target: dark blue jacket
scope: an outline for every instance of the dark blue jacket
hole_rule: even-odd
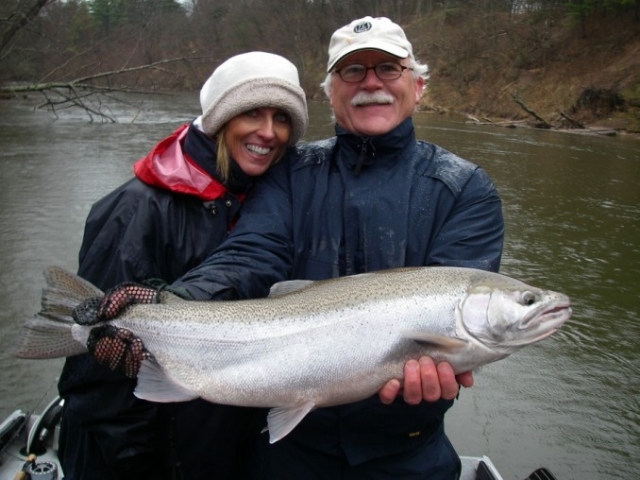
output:
[[[453,265],[498,271],[503,241],[503,221],[500,200],[492,182],[484,170],[433,144],[415,140],[412,120],[408,119],[386,135],[369,138],[357,137],[337,127],[337,137],[297,147],[288,160],[271,169],[246,203],[234,232],[213,255],[173,284],[187,289],[196,299],[234,299],[266,296],[272,283],[289,279],[321,279],[404,266]],[[441,427],[444,414],[453,402],[443,401],[410,406],[400,398],[390,406],[383,406],[376,396],[362,402],[314,411],[283,441],[297,441],[324,451],[346,455],[351,465],[409,448]]]

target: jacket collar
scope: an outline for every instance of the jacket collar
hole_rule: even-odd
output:
[[[415,143],[415,134],[411,116],[386,134],[368,137],[353,135],[337,124],[335,128],[337,137],[337,143],[340,150],[339,160],[353,170],[356,176],[365,168],[374,164],[384,164],[395,161],[399,154],[409,145]]]
[[[142,181],[150,185],[167,190],[196,196],[204,200],[212,200],[222,196],[229,190],[241,199],[253,183],[239,168],[231,168],[234,179],[223,186],[216,171],[216,145],[214,141],[201,132],[194,126],[182,125],[168,137],[159,142],[147,155],[134,164],[134,174]],[[232,160],[233,165],[238,165]]]

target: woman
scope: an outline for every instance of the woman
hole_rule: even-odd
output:
[[[258,177],[282,156],[287,146],[297,142],[305,132],[308,121],[305,97],[294,65],[282,57],[264,52],[252,52],[230,58],[218,67],[202,87],[200,95],[202,115],[158,143],[149,154],[134,165],[135,177],[96,203],[89,214],[79,258],[79,275],[105,290],[121,282],[158,278],[171,282],[202,261],[227,235],[242,202]],[[177,404],[155,404],[137,399],[132,393],[136,382],[109,370],[87,355],[67,358],[59,384],[60,393],[65,399],[59,452],[66,480],[87,479],[221,479],[240,478],[244,436],[249,437],[253,410],[210,404],[201,400]]]

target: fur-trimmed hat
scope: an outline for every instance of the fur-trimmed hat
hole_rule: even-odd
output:
[[[304,134],[308,124],[308,115],[305,94],[300,86],[297,68],[288,60],[278,55],[262,52],[249,52],[232,57],[224,62],[216,69],[203,86],[200,93],[200,101],[203,113],[200,118],[203,132],[214,137],[226,123],[237,115],[254,108],[267,107],[280,108],[290,116],[292,128],[289,144],[295,144]]]

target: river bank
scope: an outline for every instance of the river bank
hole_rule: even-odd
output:
[[[519,16],[495,14],[484,18],[468,15],[452,15],[446,18],[428,17],[407,27],[408,36],[419,40],[413,43],[417,58],[428,63],[431,75],[420,106],[422,110],[463,114],[487,123],[500,123],[566,130],[609,131],[619,134],[640,134],[640,23],[631,16],[591,16],[585,25],[571,25],[569,18],[537,18],[533,14]]]

